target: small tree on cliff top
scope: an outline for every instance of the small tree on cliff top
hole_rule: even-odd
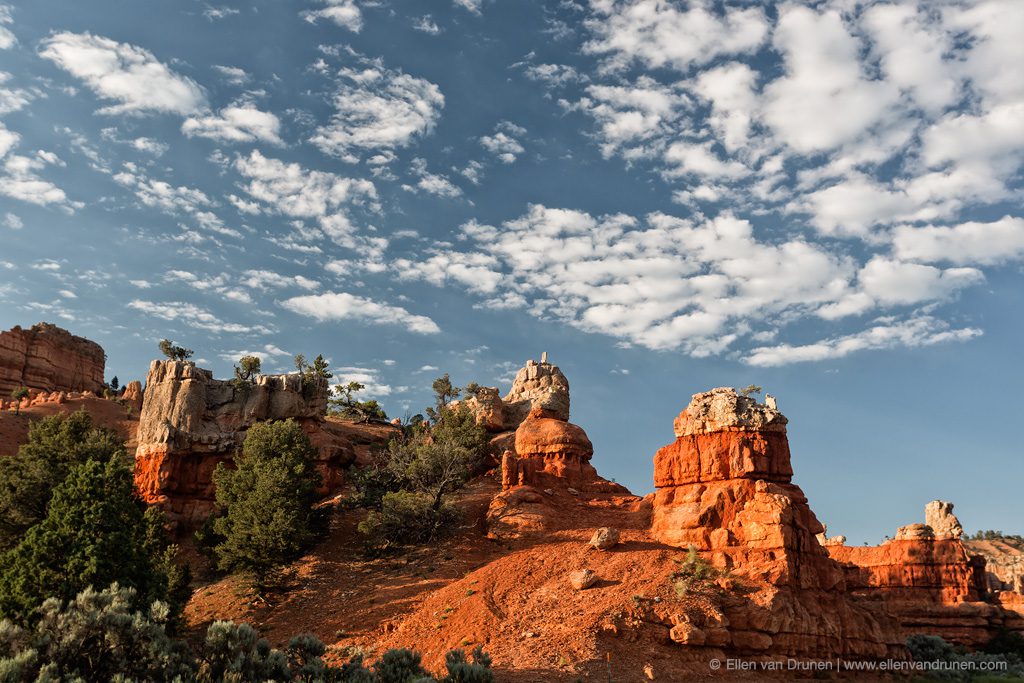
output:
[[[192,357],[194,352],[190,349],[175,345],[174,342],[168,339],[162,339],[159,343],[159,349],[169,360],[184,361]]]
[[[313,508],[318,499],[316,490],[322,480],[313,463],[317,452],[297,422],[290,420],[257,424],[249,430],[241,454],[234,457],[238,469],[230,470],[220,463],[214,473],[217,501],[224,514],[213,521],[214,532],[223,539],[214,549],[221,569],[252,572],[257,588],[265,587],[272,571],[297,556],[313,542],[323,525],[324,516]]]
[[[437,422],[440,418],[441,413],[446,409],[451,401],[459,397],[461,390],[459,387],[453,385],[447,372],[442,377],[435,379],[432,386],[435,396],[435,406],[426,408],[426,412],[433,422]]]
[[[387,420],[387,414],[376,400],[359,401],[354,395],[366,387],[361,383],[353,381],[346,384],[338,384],[333,387],[335,395],[328,400],[330,414],[366,422],[372,419]]]
[[[239,359],[238,364],[234,366],[235,379],[240,382],[250,382],[254,380],[256,376],[260,374],[262,369],[260,357],[251,355],[245,355]]]

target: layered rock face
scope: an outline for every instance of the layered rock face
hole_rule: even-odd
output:
[[[905,634],[926,633],[940,636],[949,641],[973,647],[984,644],[1001,628],[1020,629],[1024,622],[1013,600],[1007,597],[1007,606],[1000,605],[1001,600],[982,601],[989,595],[985,557],[969,553],[962,539],[962,527],[953,513],[953,503],[938,500],[928,503],[925,509],[926,524],[916,523],[900,527],[893,538],[878,546],[847,546],[841,543],[826,543],[829,555],[843,565],[848,586],[857,594],[882,600],[897,617]]]
[[[514,432],[501,433],[491,444],[500,444],[503,450],[500,460],[503,491],[493,499],[488,512],[489,529],[493,536],[512,537],[535,531],[550,531],[558,526],[557,492],[569,492],[572,496],[631,495],[624,487],[601,478],[590,462],[594,452],[592,443],[582,428],[568,421],[569,405],[568,382],[558,368],[546,362],[528,361],[518,374],[511,390],[504,400],[497,398],[497,389],[487,392],[485,399],[469,406],[476,411],[478,422],[486,426],[491,417],[502,416],[504,426],[517,425]]]
[[[228,460],[242,445],[249,427],[258,422],[294,418],[300,423],[319,452],[318,467],[323,477],[323,490],[327,491],[340,483],[343,470],[357,458],[349,442],[336,438],[335,430],[322,419],[326,409],[327,385],[325,381],[305,388],[299,375],[266,375],[244,384],[213,379],[212,372],[196,367],[192,362],[153,361],[148,374],[139,426],[135,478],[137,488],[146,502],[161,505],[173,520],[191,526],[200,523],[214,508],[213,471],[218,463]]]
[[[829,556],[816,537],[826,530],[811,510],[801,488],[791,483],[792,471],[786,429],[787,419],[774,407],[766,406],[727,387],[697,394],[674,422],[676,441],[658,451],[654,459],[656,492],[654,496],[651,534],[672,547],[694,547],[715,566],[760,587],[745,600],[735,600],[725,607],[725,627],[718,620],[713,628],[726,628],[717,638],[721,645],[741,653],[820,657],[829,656],[864,657],[904,656],[896,624],[881,611],[869,609],[848,595],[843,568]]]
[[[0,395],[8,396],[12,390],[23,386],[30,389],[49,393],[58,392],[100,392],[104,386],[105,355],[103,349],[97,344],[49,323],[39,323],[27,330],[17,327],[0,333]]]

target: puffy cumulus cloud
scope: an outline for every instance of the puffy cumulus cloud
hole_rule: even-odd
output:
[[[51,182],[39,176],[37,172],[45,167],[46,163],[38,158],[32,158],[10,153],[3,161],[0,171],[0,195],[41,206],[54,205],[71,214],[85,204],[70,200],[62,189]],[[6,130],[0,123],[0,150],[5,146],[4,134]],[[13,141],[7,140],[8,148],[17,143],[18,138],[14,136]]]
[[[320,4],[327,5],[320,9],[306,11],[302,13],[303,18],[313,24],[320,19],[327,19],[339,26],[358,33],[363,28],[363,19],[361,11],[355,0],[321,0]]]
[[[592,118],[592,136],[604,156],[656,171],[673,190],[674,200],[702,212],[723,201],[765,223],[812,230],[826,237],[856,238],[876,247],[886,243],[895,227],[965,223],[976,208],[1018,203],[1020,170],[1024,159],[1024,80],[1014,77],[1024,49],[1011,26],[1024,20],[1024,6],[1005,0],[980,0],[936,6],[923,0],[897,3],[783,3],[770,21],[760,8],[746,3],[692,3],[685,7],[661,0],[591,0],[585,25],[590,34],[584,50],[597,57],[581,96],[558,100],[563,109]],[[536,77],[560,81],[560,70],[551,68]],[[532,68],[532,56],[515,67]]]
[[[1024,218],[1005,216],[999,220],[991,222],[970,221],[951,226],[932,226],[914,227],[906,225],[900,226],[894,231],[893,242],[895,254],[902,259],[929,262],[948,262],[956,264],[979,264],[990,265],[1024,259]]]
[[[455,286],[480,296],[480,307],[495,309],[524,308],[536,316],[569,324],[585,331],[605,334],[652,349],[679,349],[696,357],[727,353],[743,358],[746,348],[776,337],[787,325],[803,320],[818,326],[859,326],[858,316],[903,307],[941,304],[963,289],[985,281],[981,271],[969,267],[943,268],[877,253],[860,262],[852,256],[797,237],[769,240],[757,237],[752,223],[727,212],[712,218],[685,219],[658,212],[639,218],[623,214],[596,216],[580,211],[533,205],[527,214],[494,227],[473,221],[462,226],[464,248],[430,249],[422,257],[392,259],[386,267],[401,280],[419,280],[438,286]],[[870,339],[882,333],[865,330],[850,337]],[[851,342],[837,342],[828,348],[855,348]],[[860,348],[882,348],[871,341]],[[947,339],[936,331],[934,341]],[[895,335],[894,346],[906,336]]]
[[[583,46],[586,52],[607,56],[609,68],[618,69],[627,67],[635,61],[652,68],[670,67],[685,71],[693,65],[705,64],[721,56],[754,52],[765,40],[769,31],[769,24],[761,8],[727,7],[720,12],[700,2],[686,9],[664,0],[591,0],[592,18],[586,22],[594,37]]]
[[[436,196],[451,198],[462,196],[462,190],[457,186],[446,176],[442,174],[431,173],[428,169],[426,160],[421,158],[414,158],[410,165],[410,170],[417,180],[414,184],[405,184],[401,187],[407,191],[416,193],[421,191]]]
[[[240,283],[249,288],[261,290],[291,287],[298,287],[303,289],[312,290],[319,288],[319,283],[301,275],[291,276],[282,275],[274,271],[249,269],[244,272]]]
[[[335,111],[329,123],[316,129],[311,141],[324,152],[351,161],[358,160],[360,152],[386,150],[408,146],[415,138],[430,133],[439,119],[445,100],[438,86],[427,80],[384,67],[379,61],[364,60],[365,64],[360,68],[343,67],[337,73],[337,87],[333,96]]]
[[[401,280],[422,280],[437,286],[453,283],[470,291],[482,294],[493,294],[503,278],[498,270],[499,262],[494,255],[479,253],[464,253],[447,250],[431,250],[427,256],[416,260],[400,258],[394,260],[389,264]]]
[[[173,71],[146,49],[88,33],[59,32],[43,40],[39,54],[82,81],[101,98],[117,102],[100,110],[104,113],[125,113],[160,112],[189,115],[206,107],[206,97],[201,87],[194,81]]]
[[[176,301],[168,302],[154,302],[145,300],[135,299],[128,303],[128,307],[154,317],[167,321],[179,322],[187,326],[213,333],[232,334],[270,334],[274,331],[267,326],[259,325],[247,325],[236,323],[225,322],[211,312],[192,303]]]
[[[245,85],[250,79],[249,75],[243,68],[221,65],[214,65],[212,68],[222,76],[226,82],[232,85]]]
[[[515,66],[521,66],[524,74],[528,79],[540,82],[549,87],[561,87],[573,82],[589,80],[573,67],[568,65],[544,63],[536,64],[521,62]]]
[[[261,111],[249,103],[227,106],[216,113],[207,113],[186,119],[182,126],[182,132],[189,137],[201,136],[224,142],[250,142],[259,141],[279,145],[283,144],[280,135],[281,124],[277,116],[272,113]]]
[[[306,169],[297,164],[266,157],[255,149],[247,156],[240,156],[235,160],[234,167],[246,181],[243,188],[251,197],[265,206],[268,212],[298,218],[310,218],[318,220],[319,232],[296,230],[296,236],[308,241],[322,235],[344,246],[354,246],[357,230],[347,213],[349,206],[363,206],[375,211],[377,207],[377,193],[374,184],[368,180],[343,177],[329,172]],[[243,199],[232,203],[248,213],[257,210]]]
[[[972,268],[952,268],[944,270],[931,266],[894,260],[881,256],[874,256],[859,272],[858,279],[863,292],[877,301],[886,304],[912,304],[944,299],[960,289],[982,282],[984,278],[979,270]]]
[[[899,90],[887,81],[869,80],[863,73],[858,54],[859,44],[844,24],[839,13],[833,10],[820,13],[806,7],[791,5],[781,11],[773,39],[775,47],[784,55],[785,75],[767,85],[764,90],[764,117],[781,141],[798,152],[806,154],[832,149],[857,137],[888,114],[898,99]]]
[[[483,147],[498,158],[502,163],[509,164],[514,163],[519,155],[525,152],[525,148],[515,137],[525,135],[526,129],[507,121],[502,121],[497,125],[493,134],[481,137],[480,142]]]
[[[344,292],[328,292],[321,294],[292,297],[280,303],[283,307],[296,313],[324,322],[343,320],[353,320],[378,325],[397,325],[419,334],[435,334],[440,332],[438,325],[429,317],[413,314],[401,307],[377,302],[367,298]]]
[[[912,348],[950,342],[966,341],[983,334],[982,330],[975,328],[951,328],[948,323],[927,315],[920,315],[901,320],[886,318],[880,319],[871,327],[858,333],[831,338],[804,345],[789,345],[765,346],[754,348],[744,357],[744,361],[751,365],[763,367],[779,366],[799,362],[820,361],[845,357],[859,351],[907,347]]]
[[[675,85],[662,85],[650,77],[642,76],[635,83],[628,85],[591,85],[586,88],[586,96],[575,103],[562,102],[568,110],[584,111],[594,118],[598,126],[602,154],[607,158],[624,148],[623,156],[630,158],[650,156],[653,151],[644,147],[663,148],[676,129],[675,124],[684,114],[691,99]]]

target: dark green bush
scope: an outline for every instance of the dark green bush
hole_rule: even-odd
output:
[[[223,513],[214,520],[213,530],[221,540],[215,548],[219,568],[227,570],[252,572],[257,587],[262,587],[275,569],[298,556],[312,544],[324,527],[324,514],[315,509],[320,476],[315,467],[316,451],[297,422],[290,420],[258,424],[249,429],[241,455],[235,457],[236,469],[232,470],[219,463],[214,475],[217,502]]]
[[[379,551],[395,545],[418,544],[427,543],[441,536],[461,520],[458,511],[451,505],[444,503],[438,508],[434,508],[434,498],[424,493],[400,491],[386,493],[382,499],[380,510],[371,510],[365,520],[358,525],[359,531],[367,536],[369,545]]]

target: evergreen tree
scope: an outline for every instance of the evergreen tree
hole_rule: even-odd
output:
[[[159,349],[169,360],[185,361],[192,357],[194,352],[190,349],[185,348],[174,344],[174,342],[168,339],[162,339],[159,343]]]
[[[115,374],[112,378],[109,385],[112,391],[116,392],[119,390],[120,386],[119,378]]]
[[[336,415],[365,422],[373,419],[386,420],[387,416],[383,409],[376,400],[360,401],[355,397],[356,393],[364,389],[366,385],[353,381],[347,383],[334,386],[335,396],[328,399],[329,414]]]
[[[28,438],[14,457],[0,458],[0,551],[9,548],[21,538],[28,529],[43,519],[54,488],[64,481],[71,467],[91,460],[106,461],[114,457],[129,462],[122,442],[112,430],[93,426],[91,417],[83,410],[68,415],[56,415],[32,422],[29,426]]]
[[[253,572],[257,587],[264,586],[271,571],[297,556],[313,542],[322,527],[323,515],[314,509],[320,478],[314,464],[316,451],[297,422],[291,419],[254,425],[248,432],[241,455],[235,457],[236,469],[232,470],[220,463],[214,474],[217,502],[224,514],[214,520],[214,530],[223,540],[214,548],[221,569]]]
[[[156,600],[165,600],[170,592],[181,591],[180,585],[174,586],[154,555],[157,547],[154,541],[153,517],[147,518],[134,498],[132,472],[124,460],[116,456],[105,462],[90,460],[72,467],[65,480],[55,488],[45,518],[29,530],[23,539],[0,559],[0,616],[24,623],[32,619],[32,613],[49,597],[68,602],[87,586],[108,586],[114,582],[137,591],[136,606],[145,606]]]
[[[237,382],[250,382],[254,380],[256,376],[260,374],[262,369],[261,364],[261,360],[258,356],[247,355],[240,358],[239,363],[234,366],[235,378]]]

